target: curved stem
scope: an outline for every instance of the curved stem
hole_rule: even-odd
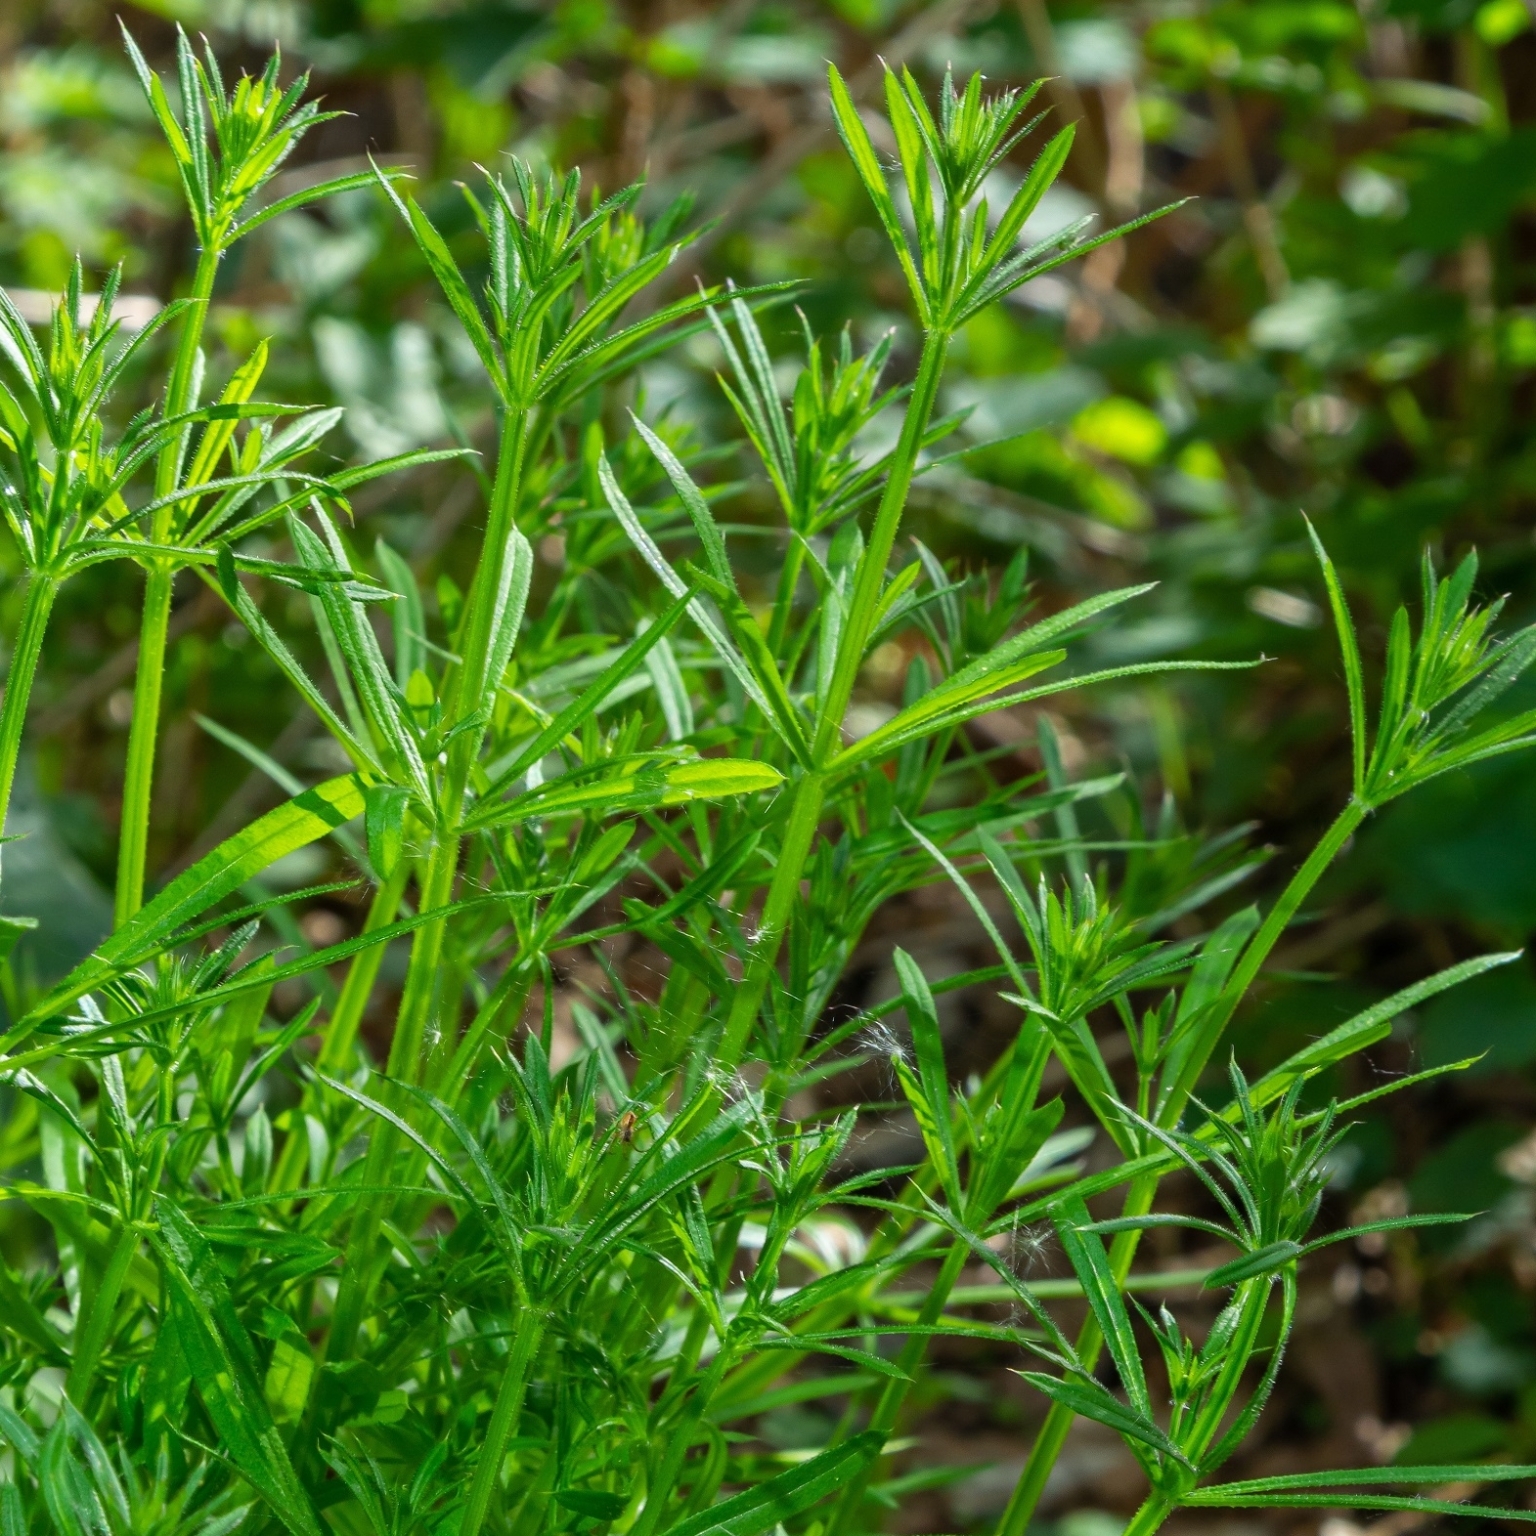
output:
[[[4,828],[12,792],[30,695],[59,582],[50,575],[34,573],[29,579],[0,711],[0,829]]]

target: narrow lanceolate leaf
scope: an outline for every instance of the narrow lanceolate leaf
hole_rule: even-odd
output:
[[[612,814],[660,808],[776,788],[784,781],[782,773],[768,765],[745,759],[707,759],[683,763],[647,763],[569,782],[559,779],[519,797],[479,811],[465,821],[466,829],[512,824],[536,817],[593,812]]]
[[[680,598],[689,591],[689,585],[671,566],[645,529],[617,482],[607,458],[603,455],[598,464],[599,480],[609,505],[637,550],[671,594]],[[700,598],[692,597],[687,610],[723,663],[735,676],[747,694],[770,720],[776,718],[773,708],[753,674]]]
[[[986,675],[962,678],[959,674],[845,749],[830,765],[834,772],[887,756],[912,740],[918,740],[986,711],[974,704],[1066,660],[1067,651],[1059,649],[1028,656]]]
[[[1152,1420],[1121,1403],[1105,1388],[1095,1381],[1075,1379],[1059,1379],[1043,1373],[1020,1372],[1021,1377],[1048,1398],[1081,1417],[1088,1418],[1188,1466],[1188,1460]]]
[[[385,743],[397,773],[408,779],[422,804],[431,804],[431,789],[416,737],[395,689],[376,634],[362,604],[339,588],[353,576],[331,520],[316,506],[315,515],[324,536],[319,536],[295,516],[287,523],[296,550],[307,568],[322,572],[333,579],[320,583],[320,602],[366,714],[379,738]]]
[[[240,583],[233,553],[227,544],[220,546],[217,559],[218,586],[226,601],[331,734],[355,762],[370,769],[376,778],[384,776],[369,747],[342,720]]]
[[[1300,1250],[1303,1256],[1340,1242],[1351,1240],[1371,1233],[1402,1230],[1441,1225],[1456,1225],[1471,1220],[1476,1213],[1434,1212],[1387,1218],[1350,1227],[1308,1243]]]
[[[508,667],[524,615],[532,577],[533,551],[527,539],[520,531],[514,529],[509,540],[509,558],[502,561],[491,623],[485,678],[488,687],[499,687]]]
[[[1281,1492],[1273,1493],[1232,1494],[1219,1487],[1186,1495],[1183,1502],[1189,1506],[1227,1508],[1347,1508],[1378,1511],[1405,1511],[1427,1516],[1452,1515],[1536,1523],[1536,1509],[1470,1504],[1424,1497],[1366,1494]]]
[[[403,172],[383,170],[376,167],[366,171],[352,173],[322,181],[270,203],[248,217],[236,226],[230,237],[230,243],[240,239],[271,219],[340,193],[375,185],[379,179],[393,179],[403,176]]]
[[[173,1202],[158,1200],[159,1232],[152,1240],[173,1304],[170,1325],[176,1330],[199,1393],[219,1435],[222,1449],[293,1536],[323,1536],[324,1529],[291,1463],[261,1390],[257,1357],[205,1238]]]
[[[1336,570],[1309,519],[1308,532],[1324,576],[1331,610],[1337,632],[1345,675],[1351,723],[1354,792],[1357,796],[1364,791],[1367,742],[1367,731],[1363,671],[1355,630]]]
[[[793,702],[779,670],[779,664],[755,618],[733,584],[723,583],[689,566],[690,573],[718,605],[747,665],[759,683],[772,708],[772,718],[780,736],[802,766],[810,766],[810,747],[802,714]]]
[[[1056,682],[1014,692],[996,692],[989,688],[978,688],[969,703],[958,704],[933,716],[921,718],[897,731],[897,718],[844,751],[831,766],[837,772],[846,772],[868,759],[876,748],[886,758],[909,742],[923,739],[983,714],[1104,683],[1190,671],[1224,671],[1247,670],[1259,665],[1260,661],[1174,661],[1137,663],[1069,677]],[[1050,653],[1046,665],[1056,665],[1064,653]]]
[[[315,786],[270,812],[222,844],[182,874],[63,979],[0,1040],[0,1049],[9,1049],[89,991],[138,964],[165,945],[176,932],[284,856],[323,837],[365,811],[365,782],[356,775],[346,775]]]
[[[880,1452],[886,1437],[873,1431],[861,1433],[747,1491],[665,1529],[665,1536],[760,1536],[806,1510],[847,1483]]]
[[[835,770],[882,755],[917,736],[952,723],[957,716],[981,713],[973,705],[1065,660],[1065,651],[1049,647],[1100,614],[1151,590],[1153,583],[1102,593],[1027,629],[969,663],[881,727],[847,748],[833,764]]]
[[[1243,1281],[1275,1273],[1296,1261],[1303,1251],[1297,1243],[1281,1240],[1245,1254],[1234,1260],[1211,1271],[1203,1280],[1203,1289],[1213,1289],[1234,1286]]]
[[[501,769],[482,797],[487,803],[499,795],[545,756],[567,741],[603,704],[610,694],[639,669],[653,649],[676,623],[694,597],[695,589],[689,588],[662,614],[643,630],[617,658],[575,699],[518,751],[510,764]]]
[[[375,176],[410,228],[416,243],[485,369],[490,381],[507,404],[505,369],[494,341],[472,293],[443,238],[413,198],[401,199],[386,176],[375,168]]]
[[[1488,954],[1457,964],[1400,991],[1361,1012],[1283,1062],[1252,1085],[1251,1098],[1257,1108],[1280,1098],[1298,1076],[1308,1076],[1387,1037],[1394,1019],[1433,996],[1495,968],[1521,959],[1522,951]]]
[[[1080,1283],[1108,1346],[1127,1397],[1140,1417],[1151,1421],[1150,1398],[1132,1325],[1102,1242],[1097,1236],[1085,1231],[1093,1222],[1084,1202],[1074,1195],[1061,1201],[1054,1223],[1065,1253]]]
[[[932,318],[923,281],[912,259],[900,219],[886,183],[883,169],[846,84],[835,66],[829,65],[828,73],[831,102],[836,127],[893,248],[903,267],[921,319],[926,323]]]
[[[922,1135],[953,1211],[958,1215],[962,1204],[957,1158],[952,1134],[947,1073],[934,999],[921,970],[906,951],[897,947],[893,956],[909,1023],[918,1070],[915,1077],[900,1059],[895,1063],[901,1083],[918,1120]]]
[[[714,580],[734,591],[734,579],[724,538],[703,495],[669,445],[631,412],[633,425],[662,467],[678,496],[700,540],[707,569]]]
[[[1216,1498],[1237,1495],[1380,1486],[1443,1486],[1468,1482],[1485,1483],[1536,1479],[1536,1465],[1487,1463],[1444,1465],[1376,1466],[1367,1468],[1278,1475],[1228,1483],[1201,1490],[1198,1497]]]

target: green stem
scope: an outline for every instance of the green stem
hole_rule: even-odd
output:
[[[1177,1125],[1225,1029],[1277,943],[1310,892],[1370,812],[1370,807],[1353,798],[1342,810],[1295,874],[1246,948],[1215,1009],[1189,1054],[1181,1061],[1172,1086],[1161,1096],[1157,1121],[1164,1126]]]
[[[484,541],[467,600],[457,648],[463,663],[452,673],[445,691],[444,715],[453,725],[482,708],[484,692],[500,682],[486,676],[497,613],[495,599],[501,585],[504,562],[512,557],[511,544],[530,435],[528,412],[504,419]],[[449,779],[461,796],[484,733],[484,725],[477,731],[464,731],[455,740]],[[446,813],[456,821],[461,811],[456,801],[449,804]]]
[[[903,515],[918,458],[935,405],[950,340],[945,330],[932,330],[927,333],[899,439],[864,554],[861,559],[829,690],[821,705],[813,754],[818,763],[824,762],[838,744],[844,718],[874,624],[890,558]]]
[[[927,334],[900,436],[861,563],[828,694],[822,702],[812,754],[815,763],[822,764],[838,749],[842,724],[875,619],[889,559],[899,527],[921,448],[935,404],[948,347],[948,333],[935,330]],[[799,887],[812,848],[825,796],[825,779],[820,771],[809,771],[799,780],[753,953],[740,987],[735,991],[717,1062],[722,1071],[732,1072],[739,1063],[777,961],[783,937],[800,896]]]
[[[1183,1447],[1190,1460],[1198,1465],[1218,1435],[1223,1421],[1241,1387],[1244,1374],[1258,1343],[1272,1285],[1271,1276],[1263,1276],[1245,1283],[1242,1289],[1240,1320],[1227,1349],[1221,1372]]]
[[[801,899],[800,884],[821,816],[826,782],[820,773],[806,772],[796,784],[789,817],[755,943],[740,986],[735,991],[717,1059],[719,1070],[729,1075],[739,1064],[778,959],[779,948],[796,907]]]
[[[1154,1536],[1171,1513],[1172,1505],[1159,1494],[1150,1494],[1125,1529],[1123,1536]]]
[[[487,529],[461,629],[461,662],[445,693],[445,714],[454,723],[479,709],[495,630],[496,601],[504,561],[512,557],[510,546],[529,431],[529,417],[524,413],[504,419]],[[419,1084],[423,1068],[423,1047],[438,979],[446,921],[424,923],[415,933],[406,981],[385,1071],[391,1080]],[[420,912],[427,913],[451,904],[462,842],[458,829],[466,790],[485,730],[485,724],[463,732],[455,739],[437,812],[438,824],[422,886]],[[349,1357],[378,1273],[375,1251],[389,1196],[371,1193],[361,1200],[349,1235],[347,1257],[327,1345],[327,1357],[334,1361]],[[386,1186],[399,1139],[392,1126],[382,1122],[373,1127],[363,1178],[365,1186]],[[402,1101],[394,1106],[402,1114],[408,1108]]]
[[[1351,799],[1286,887],[1244,952],[1199,1043],[1181,1065],[1176,1080],[1159,1107],[1159,1124],[1177,1124],[1228,1022],[1304,900],[1369,813],[1370,807]],[[997,1530],[996,1536],[1024,1536],[1075,1415],[1059,1405],[1053,1405],[1030,1453],[1026,1466]],[[1110,1252],[1117,1282],[1123,1282],[1137,1251],[1140,1231],[1119,1233]],[[1124,1215],[1141,1215],[1150,1210],[1160,1180],[1149,1177],[1134,1182],[1127,1196]],[[1078,1355],[1090,1370],[1098,1358],[1103,1340],[1091,1316],[1084,1324],[1077,1343]],[[1166,1507],[1150,1530],[1167,1515]]]
[[[1353,798],[1341,811],[1302,866],[1292,878],[1245,952],[1224,992],[1226,1000],[1225,1014],[1228,1019],[1256,977],[1277,942],[1315,885],[1370,813],[1372,807]]]
[[[1053,1403],[1032,1448],[1024,1470],[996,1531],[996,1536],[1022,1536],[1033,1515],[1075,1416],[1071,1410]],[[1118,1233],[1110,1248],[1110,1264],[1117,1286],[1123,1285],[1135,1255],[1138,1231]],[[1083,1324],[1074,1347],[1084,1369],[1093,1370],[1103,1347],[1103,1336],[1092,1314]],[[1151,1176],[1136,1180],[1128,1190],[1122,1211],[1123,1216],[1142,1216],[1150,1210],[1159,1181]]]
[[[352,1225],[327,1347],[327,1360],[334,1362],[350,1357],[376,1279],[378,1238],[391,1198],[381,1191],[391,1182],[391,1167],[398,1149],[398,1132],[382,1119],[374,1125],[361,1183],[372,1192],[361,1198]],[[389,1084],[420,1082],[424,1040],[433,1000],[445,924],[438,920],[416,929],[405,987],[385,1071]],[[458,836],[447,836],[434,842],[422,887],[420,910],[425,913],[446,906],[451,900],[460,844]],[[407,1096],[391,1091],[395,1113],[408,1113]]]
[[[478,1536],[499,1478],[508,1440],[519,1418],[530,1372],[544,1336],[544,1321],[526,1312],[517,1331],[477,1461],[459,1530],[459,1536]]]
[[[4,698],[0,706],[0,829],[4,828],[13,787],[30,695],[59,582],[50,575],[34,573],[29,577],[14,649],[6,680]]]
[[[169,561],[153,558],[148,562],[120,826],[113,924],[120,929],[143,904],[154,770],[165,656],[175,568]],[[164,411],[168,418],[189,409],[196,360],[220,258],[220,248],[210,243],[199,255],[188,307],[166,391]],[[161,451],[156,465],[155,492],[157,498],[172,494],[180,474],[189,427],[179,432]],[[154,543],[165,545],[175,536],[176,508],[168,506],[156,513],[150,533]]]
[[[768,648],[776,658],[781,656],[792,618],[794,603],[804,558],[804,546],[798,533],[791,527],[789,543],[785,553],[785,562],[781,573],[767,639]]]
[[[113,925],[120,928],[142,907],[147,863],[147,849],[157,736],[175,569],[168,562],[156,560],[149,566],[145,590],[121,815]]]
[[[893,1431],[929,1344],[930,1336],[921,1332],[908,1335],[897,1363],[906,1379],[891,1377],[885,1383],[868,1427],[886,1437]],[[931,1327],[938,1321],[971,1252],[966,1244],[957,1241],[951,1247],[918,1316],[918,1327]],[[844,1536],[861,1510],[874,1469],[874,1461],[869,1461],[845,1487],[828,1526],[827,1536]]]
[[[633,1529],[632,1536],[653,1536],[665,1514],[670,1497],[694,1439],[694,1433],[713,1399],[724,1374],[724,1353],[718,1356],[696,1389],[684,1412],[668,1431],[666,1446],[659,1464],[650,1480],[641,1517]],[[673,1371],[673,1380],[678,1379],[678,1371]]]
[[[167,417],[177,416],[188,409],[198,353],[222,251],[217,245],[208,244],[200,253],[172,368],[167,384],[164,412]],[[191,427],[186,427],[162,449],[157,461],[155,487],[157,499],[175,490],[184,454],[184,445]],[[156,514],[154,532],[159,542],[176,514],[176,509],[168,506]]]
[[[126,1222],[111,1254],[75,1344],[72,1362],[66,1386],[66,1395],[75,1406],[83,1411],[94,1373],[116,1313],[117,1304],[127,1273],[138,1248],[138,1232]]]
[[[361,1021],[383,960],[387,944],[375,944],[357,953],[353,960],[330,1020],[328,1031],[317,1064],[320,1070],[333,1073],[347,1066]],[[402,859],[394,872],[377,888],[362,930],[365,934],[386,926],[394,919],[410,875],[410,861]]]

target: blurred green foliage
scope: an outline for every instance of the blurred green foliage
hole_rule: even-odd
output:
[[[1200,825],[1255,818],[1285,867],[1348,789],[1343,687],[1300,514],[1310,515],[1342,570],[1378,674],[1391,608],[1413,592],[1421,549],[1482,552],[1484,596],[1507,590],[1519,618],[1536,604],[1536,8],[1527,0],[1265,0],[1261,3],[830,0],[504,3],[443,0],[165,0],[122,17],[161,67],[181,26],[206,30],[232,64],[256,64],[275,38],[341,116],[314,132],[278,190],[379,161],[411,168],[419,198],[451,240],[473,230],[454,181],[509,150],[582,170],[605,189],[645,171],[654,209],[688,191],[720,221],[668,279],[805,280],[797,300],[813,321],[854,311],[865,343],[892,327],[903,378],[916,360],[902,283],[821,105],[828,56],[868,94],[877,53],[933,80],[948,62],[1012,83],[1047,73],[1053,110],[1083,124],[1066,177],[1036,215],[1040,235],[1086,214],[1117,220],[1182,197],[1194,199],[1145,233],[1026,287],[963,333],[945,407],[966,410],[970,450],[920,481],[918,531],[945,558],[1003,562],[1023,543],[1053,595],[1155,576],[1161,587],[1094,660],[1107,665],[1163,654],[1278,657],[1262,671],[1179,681],[1094,713],[1072,704],[1056,722],[1073,761],[1125,762]],[[1377,1347],[1375,1404],[1345,1423],[1336,1404],[1356,1401],[1320,1367],[1296,1387],[1295,1423],[1348,1444],[1420,1423],[1404,1455],[1426,1463],[1536,1445],[1536,1357],[1527,1346],[1535,1261],[1536,972],[1517,965],[1441,998],[1380,1059],[1391,1070],[1489,1051],[1482,1069],[1355,1131],[1338,1170],[1341,1201],[1390,1210],[1406,1178],[1419,1205],[1488,1206],[1470,1234],[1363,1250],[1335,1276],[1332,1294]],[[215,371],[272,335],[277,397],[346,407],[333,451],[368,457],[486,437],[489,405],[474,361],[380,196],[364,190],[276,221],[222,273],[210,320]],[[115,261],[147,308],[183,291],[196,259],[175,198],[175,172],[122,55],[112,8],[95,0],[12,0],[0,10],[0,282],[14,290],[58,291],[77,250],[98,276]],[[1445,779],[1366,826],[1260,1013],[1243,1025],[1267,1057],[1322,1031],[1353,1006],[1489,944],[1520,945],[1536,926],[1536,788],[1519,757]],[[34,703],[35,758],[24,784],[38,889],[81,954],[106,926],[136,624],[136,577],[107,566],[65,592]],[[265,782],[196,725],[199,713],[233,724],[302,775],[324,769],[324,747],[294,723],[277,673],[214,604],[187,591],[175,619],[150,874],[162,876],[262,804]],[[466,583],[460,529],[481,514],[473,473],[435,466],[357,510],[432,577]],[[713,380],[719,353],[706,338],[646,373],[646,396],[716,441],[736,436]],[[775,345],[788,354],[799,329],[787,308],[769,317]],[[749,522],[759,488],[739,485],[727,507]],[[74,955],[36,953],[48,972]]]

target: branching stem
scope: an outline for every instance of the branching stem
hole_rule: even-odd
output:
[[[1352,799],[1299,868],[1250,942],[1226,987],[1202,1048],[1192,1052],[1177,1083],[1162,1106],[1158,1119],[1165,1125],[1176,1125],[1228,1022],[1303,901],[1368,814],[1370,808]],[[1023,1473],[997,1529],[997,1536],[1024,1536],[1075,1415],[1068,1409],[1054,1403],[1031,1451]],[[1128,1274],[1139,1243],[1140,1231],[1118,1233],[1111,1250],[1111,1262],[1118,1283]],[[1130,1186],[1123,1215],[1141,1215],[1150,1210],[1160,1180],[1146,1177]],[[1104,1343],[1094,1318],[1087,1318],[1075,1344],[1081,1361],[1092,1370]]]

